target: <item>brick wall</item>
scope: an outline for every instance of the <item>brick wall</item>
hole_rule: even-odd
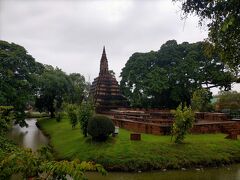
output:
[[[196,120],[202,120],[212,122],[216,122],[227,121],[229,120],[227,115],[223,113],[216,113],[202,112],[198,112],[194,114],[196,115],[195,116]]]
[[[165,111],[151,109],[153,110],[142,111],[144,109],[123,109],[120,111],[115,111],[114,114],[113,120],[116,126],[130,130],[136,132],[154,134],[162,135],[165,134],[170,134],[172,123],[173,125],[173,116],[170,111],[164,110]],[[222,132],[223,133],[236,132],[240,135],[240,121],[231,121],[226,114],[222,113],[217,113],[199,112],[195,114],[196,122],[193,127],[191,131],[193,133],[218,133]]]
[[[135,132],[153,134],[159,135],[163,135],[170,134],[171,129],[171,125],[160,124],[152,123],[140,122],[129,120],[117,119],[113,119],[114,124],[119,127],[122,128]],[[195,134],[202,133],[200,134],[209,133],[227,133],[235,131],[239,134],[240,134],[240,122],[238,121],[227,121],[223,122],[219,122],[199,123],[195,123],[193,128],[191,129],[191,133],[197,133]]]
[[[144,133],[152,134],[161,135],[169,134],[170,132],[171,126],[167,125],[162,125],[150,123],[140,122],[138,122],[130,120],[117,119],[113,119],[114,124],[119,127],[122,128],[135,132]]]

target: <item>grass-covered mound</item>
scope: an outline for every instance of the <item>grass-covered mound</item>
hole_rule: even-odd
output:
[[[171,136],[159,136],[146,134],[142,134],[142,141],[130,141],[130,132],[121,128],[118,136],[109,138],[106,142],[100,142],[98,143],[91,140],[91,138],[84,138],[80,130],[80,128],[72,129],[68,119],[63,119],[61,122],[57,123],[55,119],[44,119],[39,121],[39,124],[43,131],[51,136],[51,143],[56,153],[56,157],[59,159],[73,159],[77,158],[81,160],[94,161],[101,164],[109,170],[122,170],[126,171],[137,170],[144,170],[168,168],[175,168],[199,166],[200,165],[207,166],[211,165],[212,166],[218,165],[225,163],[240,162],[240,140],[229,140],[224,138],[226,134],[214,134],[192,135],[187,136],[184,144],[174,144],[171,140]]]

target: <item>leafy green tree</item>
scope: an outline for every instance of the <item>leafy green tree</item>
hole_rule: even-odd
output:
[[[13,106],[0,106],[0,136],[7,132],[9,129],[11,125],[11,122],[14,118],[13,114],[11,113],[13,109]]]
[[[61,70],[57,68],[55,70],[52,66],[47,66],[44,72],[39,78],[38,82],[39,84],[39,88],[37,94],[35,106],[41,111],[46,111],[50,112],[52,118],[53,117],[55,116],[55,111],[60,109],[64,100],[64,97],[68,94],[70,89],[69,84],[70,84],[68,76]]]
[[[15,111],[18,118],[16,122],[20,122],[20,126],[25,124],[23,120],[24,118],[24,111],[27,105],[33,98],[37,87],[36,82],[36,78],[40,76],[43,73],[44,67],[43,65],[35,61],[35,59],[30,55],[28,53],[22,46],[12,43],[11,44],[5,41],[0,41],[0,105],[5,106],[13,106]]]
[[[161,46],[160,50],[156,52],[152,51],[148,53],[135,53],[131,56],[122,70],[121,75],[122,79],[120,83],[120,87],[125,96],[128,98],[132,106],[137,107],[151,107],[172,108],[176,108],[181,102],[185,102],[190,106],[192,95],[194,91],[203,87],[210,89],[214,87],[219,87],[228,90],[231,88],[231,84],[234,80],[234,75],[220,60],[218,54],[212,54],[207,56],[205,53],[205,42],[199,42],[190,44],[186,42],[179,44],[174,40],[170,40]]]
[[[182,104],[180,104],[174,112],[173,110],[174,117],[174,121],[172,129],[172,136],[176,137],[175,138],[175,143],[182,143],[186,135],[193,126],[193,123],[195,118],[194,113],[191,109],[191,107],[184,106],[184,108],[182,108]]]
[[[192,14],[196,15],[200,17],[199,24],[205,24],[205,21],[209,29],[209,41],[214,45],[214,49],[221,53],[221,59],[228,64],[231,68],[235,70],[239,77],[240,61],[240,48],[239,44],[240,40],[240,12],[239,14],[240,0],[200,0],[202,1],[196,0],[172,0],[174,1],[178,1],[182,3],[182,9],[185,15]]]
[[[240,93],[239,93],[235,91],[222,91],[218,97],[218,99],[216,103],[218,111],[219,110],[227,109],[232,110],[240,110]]]
[[[212,98],[212,93],[206,89],[199,89],[195,91],[194,91],[191,101],[191,105],[193,110],[195,111],[199,111],[202,112],[211,110],[212,105],[211,107],[210,101]]]
[[[66,111],[69,119],[73,129],[74,128],[75,128],[78,122],[77,111],[77,106],[73,104],[68,104],[66,108]]]
[[[82,100],[86,97],[87,97],[87,87],[84,76],[78,73],[73,73],[68,76],[70,80],[70,91],[66,96],[66,101],[67,101],[72,104],[81,104]]]
[[[78,121],[79,119],[81,129],[84,136],[85,137],[87,137],[87,131],[88,133],[87,127],[88,129],[88,123],[91,117],[93,116],[94,110],[93,104],[89,101],[85,101],[87,102],[82,102],[82,103],[78,111]]]

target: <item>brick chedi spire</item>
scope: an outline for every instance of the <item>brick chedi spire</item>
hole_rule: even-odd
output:
[[[112,109],[116,109],[120,107],[124,107],[128,106],[128,103],[126,99],[120,92],[119,86],[118,83],[113,75],[109,72],[108,67],[108,62],[106,54],[105,47],[103,49],[102,56],[100,62],[100,69],[99,76],[95,78],[91,86],[90,90],[90,94],[93,98],[95,106],[97,112],[104,112],[108,111]]]
[[[105,46],[104,45],[102,55],[100,63],[100,70],[99,74],[104,74],[108,73],[108,62],[105,50]]]

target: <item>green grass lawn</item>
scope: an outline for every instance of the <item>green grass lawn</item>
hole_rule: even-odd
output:
[[[201,165],[206,166],[210,165],[215,166],[225,163],[240,162],[240,140],[229,140],[224,138],[226,134],[213,134],[191,135],[187,136],[184,144],[174,144],[171,140],[171,136],[159,136],[146,134],[142,134],[142,141],[130,141],[130,132],[121,128],[119,134],[116,138],[110,137],[107,142],[98,143],[92,141],[90,137],[84,138],[81,133],[80,128],[72,129],[68,119],[64,119],[59,123],[54,119],[44,119],[39,121],[39,124],[42,130],[51,137],[51,145],[53,146],[57,159],[77,159],[89,161],[94,161],[101,164],[106,168],[110,170],[123,170],[127,171],[134,170],[143,170],[169,168],[193,167]]]

